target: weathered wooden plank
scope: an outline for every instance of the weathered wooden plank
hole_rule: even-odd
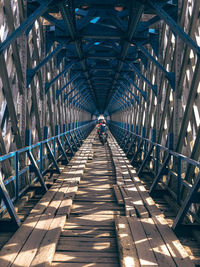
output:
[[[157,260],[158,266],[166,267],[171,266],[177,266],[174,261],[165,243],[162,238],[162,237],[157,229],[157,228],[154,222],[151,218],[141,218],[140,220],[141,222],[147,237]]]
[[[63,214],[64,215],[68,218],[70,214],[71,209],[73,200],[73,198],[66,198],[68,199],[64,199],[61,204],[57,213],[59,215]]]
[[[118,186],[116,185],[113,186],[115,194],[117,201],[118,204],[120,205],[124,205],[124,201],[121,193]]]
[[[120,259],[120,265],[123,267],[139,267],[140,265],[136,249],[135,245],[131,237],[131,233],[129,227],[126,217],[119,217],[115,219],[115,224],[117,237],[118,243],[118,247]]]
[[[0,262],[5,266],[13,262],[16,257],[16,262],[20,264],[27,258],[26,252],[26,248],[28,251],[32,244],[35,244],[35,248],[32,250],[30,249],[31,256],[27,262],[27,264],[32,261],[33,257],[37,251],[37,247],[39,247],[40,241],[43,237],[46,232],[45,232],[50,224],[52,219],[55,212],[59,206],[61,201],[69,187],[69,185],[62,182],[61,183],[55,184],[53,186],[38,203],[31,212],[30,216],[27,219],[10,240],[4,248],[0,251]],[[71,186],[70,191],[77,191],[77,186]],[[46,214],[41,215],[44,211]],[[70,192],[71,195],[74,192]],[[43,220],[44,218],[48,221]],[[39,236],[36,238],[37,234]]]
[[[153,265],[154,266],[158,266],[157,260],[153,252],[150,244],[143,227],[139,219],[137,218],[127,218],[131,233],[133,237],[134,242],[137,250],[139,261],[141,266],[145,265],[149,266]]]
[[[79,244],[77,243],[74,245],[70,244],[72,243],[71,241],[69,245],[68,241],[67,243],[61,243],[57,245],[57,250],[60,251],[65,251],[84,252],[88,253],[92,252],[93,253],[98,252],[96,251],[103,252],[116,253],[117,249],[117,247],[115,246],[111,247],[107,245],[97,245],[91,242],[90,247],[86,242],[85,244],[87,245],[80,246],[80,242]]]
[[[127,195],[128,196],[130,197],[130,200],[136,209],[139,217],[146,218],[150,217],[149,216],[148,210],[145,207],[141,197],[137,189],[134,185],[129,185],[131,186],[124,186],[123,188]]]
[[[68,186],[64,187],[61,187],[61,190],[58,190],[52,200],[49,204],[47,208],[44,212],[40,218],[38,222],[32,231],[26,242],[14,261],[14,265],[30,266],[31,262],[32,262],[39,248],[42,241],[48,230],[49,230],[51,234],[51,226],[53,222],[55,214],[64,196],[64,191],[68,189]],[[60,221],[55,219],[56,223],[61,223]],[[66,217],[65,216],[58,217],[62,219]],[[57,232],[57,236],[60,230],[61,229],[57,229],[58,233]],[[54,249],[55,245],[53,242],[53,247]],[[49,241],[44,240],[44,243]]]
[[[102,225],[97,226],[93,225],[95,226],[90,225],[78,224],[71,222],[71,219],[69,222],[68,220],[63,229],[66,230],[68,229],[71,230],[75,229],[80,230],[89,230],[87,229],[92,230],[90,229],[95,230],[104,231],[108,230],[110,230],[108,231],[113,230],[113,226],[111,225],[104,225],[100,226]]]
[[[137,217],[136,211],[134,206],[131,200],[131,197],[128,196],[125,191],[123,187],[119,186],[121,187],[119,187],[123,197],[125,204],[125,208],[126,216],[130,216]]]
[[[108,206],[103,207],[102,205],[92,205],[92,203],[90,207],[90,205],[82,205],[74,206],[73,204],[73,212],[92,212],[96,213],[97,212],[101,212],[105,211],[106,213],[110,211],[120,211],[124,210],[123,207],[118,207],[113,205],[112,207],[112,205],[107,207]]]
[[[105,252],[106,253],[100,252],[91,253],[79,252],[57,252],[54,257],[53,261],[62,262],[68,262],[85,263],[92,263],[90,262],[97,263],[118,263],[117,254]]]
[[[97,231],[92,233],[84,232],[86,233],[82,232],[75,232],[72,230],[68,231],[70,230],[65,230],[63,231],[62,232],[62,237],[70,237],[68,238],[72,237],[87,238],[113,238],[116,236],[112,233],[108,233],[110,232],[105,233],[99,232]]]
[[[79,211],[73,210],[71,210],[71,216],[82,216],[86,215],[91,216],[95,219],[100,219],[97,217],[102,216],[108,216],[121,215],[121,212],[120,211],[106,210],[94,211],[96,212],[92,211],[85,211],[80,209]]]
[[[115,198],[111,195],[109,196],[108,194],[107,197],[99,197],[99,195],[96,196],[89,199],[88,198],[86,195],[76,195],[76,201],[85,202],[85,201],[88,202],[100,202],[104,201],[112,203],[115,202]]]
[[[146,191],[143,185],[140,184],[139,178],[136,176],[132,178],[134,178],[136,184],[138,184],[138,185],[141,190],[139,190],[140,193],[143,200],[146,205],[146,207],[149,211],[155,224],[167,246],[168,249],[173,257],[174,260],[178,266],[194,266],[192,262],[190,260],[188,255],[174,233],[169,227],[167,222],[164,218],[164,216],[158,208],[153,200]]]
[[[34,228],[38,222],[43,212],[56,193],[58,189],[54,189],[52,187],[36,205],[32,211],[25,221],[4,247],[1,249],[0,254],[0,265],[5,266],[5,267],[10,265],[14,260],[24,245],[26,241],[32,232]]]
[[[17,256],[13,263],[14,266],[22,266],[26,267],[30,266],[31,263],[36,254],[41,242],[50,226],[52,222],[52,215],[49,215],[43,214],[40,218],[38,222],[32,231],[30,235],[26,241],[23,247]]]
[[[174,233],[169,227],[165,219],[161,216],[157,215],[158,216],[153,216],[152,218],[157,226],[158,229],[162,237],[165,241],[166,245],[173,256],[173,258],[177,265],[185,267],[194,266],[187,253]]]
[[[63,263],[59,263],[53,262],[51,266],[54,267],[83,267],[83,264],[84,263],[77,263],[79,262],[72,263],[74,262],[66,263],[68,262]],[[115,263],[105,263],[107,262],[101,263],[96,263],[95,261],[95,263],[91,261],[90,263],[86,264],[84,264],[85,267],[88,267],[94,265],[96,267],[116,267],[119,266]]]
[[[107,241],[106,242],[103,238],[96,240],[98,241],[93,242],[93,239],[87,242],[83,242],[76,240],[72,241],[71,240],[69,244],[69,241],[64,238],[66,237],[61,237],[59,240],[58,245],[61,246],[67,246],[66,249],[67,251],[67,247],[70,251],[71,246],[79,248],[79,249],[90,248],[94,249],[95,246],[98,251],[98,247],[102,247],[110,249],[110,248],[115,249],[116,249],[117,252],[117,244],[115,239],[110,239]],[[59,250],[58,247],[57,249]]]
[[[60,234],[66,220],[66,217],[63,215],[56,215],[53,220],[49,228],[47,233],[44,238],[40,244],[39,248],[36,255],[31,263],[30,267],[31,266],[40,267],[45,266],[49,266],[52,261],[55,251],[58,240],[60,236]]]

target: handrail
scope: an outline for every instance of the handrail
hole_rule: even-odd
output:
[[[145,141],[146,141],[151,144],[162,149],[170,154],[176,156],[174,157],[179,157],[184,160],[193,165],[200,168],[200,162],[199,162],[184,155],[176,152],[162,145],[152,141],[152,140],[146,138],[129,130],[125,129],[122,127],[116,124],[114,125],[116,126],[122,130],[124,130],[129,133]],[[114,122],[109,122],[112,123],[116,123]]]
[[[117,140],[118,143],[125,152],[128,157],[131,157],[130,161],[133,165],[140,162],[140,166],[137,171],[139,177],[144,168],[146,167],[155,174],[149,191],[151,196],[160,181],[163,186],[169,192],[179,206],[180,208],[171,228],[176,229],[178,225],[182,222],[187,213],[192,219],[200,224],[199,212],[195,212],[195,210],[199,211],[199,193],[198,193],[200,186],[200,162],[199,162],[184,155],[176,152],[171,149],[171,146],[167,147],[161,145],[129,130],[120,126],[118,122],[109,121],[110,130]],[[196,205],[197,204],[196,209],[190,208],[191,204]],[[165,179],[161,178],[165,175]],[[139,156],[142,156],[143,161]]]
[[[29,150],[37,147],[41,145],[39,144],[44,144],[50,141],[52,141],[57,138],[60,137],[61,137],[76,130],[81,129],[84,127],[89,125],[90,123],[85,124],[87,125],[80,126],[76,128],[70,130],[63,133],[61,133],[52,137],[45,139],[30,146],[27,146],[25,147],[12,152],[8,153],[4,155],[0,156],[0,162],[1,162],[14,156],[16,152],[21,153],[25,152]]]
[[[12,176],[5,179],[3,177],[3,172],[0,172],[0,189],[5,204],[0,206],[0,214],[7,208],[11,217],[15,221],[18,226],[20,221],[17,216],[14,207],[12,203],[18,199],[28,188],[37,178],[45,192],[47,189],[43,177],[48,171],[55,172],[60,172],[59,167],[57,163],[61,158],[64,158],[66,163],[68,163],[68,155],[65,153],[70,151],[71,154],[74,154],[81,145],[82,141],[86,138],[93,128],[95,124],[95,121],[90,121],[80,126],[56,135],[52,137],[48,138],[36,143],[17,150],[4,155],[0,156],[0,165],[2,165],[5,161],[9,161],[11,166]],[[29,174],[29,172],[34,172],[35,176],[29,177],[26,182],[22,187],[20,178],[22,175]],[[10,191],[8,185],[13,182],[13,187],[12,192],[7,193]],[[44,145],[47,148],[44,151]],[[28,131],[29,136],[31,131]],[[52,171],[52,165],[54,168]],[[46,168],[43,166],[46,165]],[[51,170],[49,169],[51,166]]]

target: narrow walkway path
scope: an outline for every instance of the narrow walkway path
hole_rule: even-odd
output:
[[[74,200],[69,220],[67,220],[60,237],[57,247],[52,266],[64,266],[77,267],[82,266],[115,267],[119,266],[118,252],[117,247],[117,242],[115,234],[115,228],[114,219],[115,215],[124,215],[124,209],[117,204],[114,193],[113,186],[115,183],[115,177],[109,151],[105,144],[103,147],[97,138],[93,145],[94,157],[88,164],[82,179],[81,180],[78,191]]]

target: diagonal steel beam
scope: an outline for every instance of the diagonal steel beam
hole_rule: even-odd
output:
[[[185,43],[200,56],[200,48],[197,44],[197,43],[193,41],[191,37],[187,34],[185,32],[164,10],[162,7],[162,5],[151,0],[147,0],[147,2],[151,8],[153,8],[156,13],[160,18],[164,20],[166,24],[170,26],[170,27]]]
[[[57,90],[56,91],[56,98],[60,97],[59,96],[66,87],[73,82],[78,78],[80,77],[81,73],[78,73],[74,74],[74,75],[61,89]]]
[[[127,90],[135,99],[138,104],[139,104],[139,96],[135,95],[121,80],[120,83],[124,88],[126,92]],[[117,88],[119,88],[118,86]]]
[[[66,46],[66,42],[64,42],[58,45],[57,46],[51,53],[38,64],[35,68],[31,69],[27,69],[27,87],[28,87],[32,80],[34,76],[41,68],[43,66],[51,59],[55,56]]]
[[[147,93],[138,87],[135,83],[129,76],[125,74],[124,76],[123,74],[123,78],[127,81],[129,82],[127,83],[130,83],[136,90],[140,92],[146,102],[147,94]],[[128,90],[130,90],[129,88]]]
[[[8,37],[5,41],[1,43],[0,48],[0,54],[7,48],[8,48],[10,44],[11,44],[21,35],[34,23],[36,19],[37,19],[48,10],[50,5],[54,0],[47,0],[49,1],[44,1],[27,19],[10,35]]]
[[[137,68],[133,63],[130,63],[126,61],[123,62],[125,63],[138,74],[138,76],[144,80],[152,89],[155,95],[157,95],[157,86],[152,84]]]
[[[68,0],[66,0],[61,3],[59,3],[59,7],[64,21],[66,25],[69,32],[70,36],[74,43],[77,54],[79,59],[80,59],[83,70],[84,73],[88,82],[89,86],[91,90],[91,94],[93,95],[94,101],[95,102],[97,103],[95,95],[94,90],[91,83],[89,79],[89,75],[87,70],[86,65],[85,59],[83,54],[82,49],[81,43],[77,35],[76,28],[73,22],[72,13],[71,15],[70,9],[70,5]]]
[[[49,82],[48,81],[45,85],[45,93],[47,93],[51,85],[59,78],[69,70],[74,64],[78,62],[78,60],[74,60],[72,61],[66,66],[62,72],[61,72]],[[80,74],[79,75],[80,77]]]
[[[129,41],[133,38],[135,31],[136,33],[136,29],[142,15],[142,13],[144,9],[144,5],[138,2],[134,2],[136,5],[137,9],[135,9],[133,5],[134,5],[132,1],[132,4],[129,16],[129,24],[127,36],[128,41],[123,41],[125,42],[124,43],[118,64],[117,70],[115,76],[112,87],[111,92],[112,93],[114,86],[119,76],[119,74],[123,66],[124,61],[128,52],[129,46],[130,46],[130,42]],[[110,94],[109,94],[107,100],[108,98],[106,105],[110,100]],[[104,108],[106,108],[105,106]]]
[[[71,103],[74,98],[75,98],[84,91],[87,87],[85,85],[82,89],[77,92],[74,96],[69,99],[69,103]]]
[[[119,87],[117,87],[117,90],[121,92],[121,94],[122,94],[128,98],[132,104],[133,106],[135,102],[134,101],[134,100],[129,97],[124,91],[124,90]],[[138,97],[134,95],[135,98],[137,103],[139,104],[139,97]]]
[[[86,100],[90,95],[90,93],[88,92],[84,92],[86,93],[81,95],[71,103],[74,105],[77,104],[83,102],[81,101],[85,102]]]
[[[122,95],[123,94],[118,91],[116,91],[116,95],[120,97],[123,101],[126,101],[124,102],[128,105],[130,105],[131,102],[131,105],[134,105],[134,101],[133,100],[129,98],[129,101],[125,99]]]
[[[144,47],[141,43],[137,42],[136,45],[148,59],[149,59],[161,70],[169,81],[173,90],[175,90],[175,73],[169,72],[151,55]]]
[[[70,94],[71,94],[77,89],[84,84],[85,81],[83,80],[79,82],[75,85],[75,86],[71,91],[64,95],[64,102],[65,102]],[[66,88],[66,84],[64,87]]]

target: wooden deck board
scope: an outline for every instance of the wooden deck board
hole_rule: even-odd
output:
[[[67,263],[68,262],[63,263],[59,263],[53,262],[51,266],[54,267],[118,267],[120,266],[116,263],[98,263],[94,262],[86,263],[82,264],[84,263],[76,263],[78,262],[72,263],[73,262]]]
[[[59,252],[57,251],[54,257],[54,262],[69,262],[84,263],[88,263],[92,262],[97,263],[117,263],[118,265],[118,257],[117,253],[99,252],[89,252],[91,253],[83,252],[76,252],[78,251],[72,252],[67,251],[65,252]]]
[[[145,233],[141,223],[140,220],[139,220],[135,218],[128,218],[128,222],[130,227],[131,233],[133,237],[133,240],[135,244],[138,255],[138,258],[141,266],[147,265],[148,266],[158,266],[157,260],[150,245],[149,241]]]
[[[67,220],[60,237],[55,255],[53,261],[52,266],[55,266],[59,263],[69,264],[65,266],[77,266],[84,266],[88,264],[95,266],[99,264],[106,266],[111,264],[113,266],[119,266],[117,251],[115,230],[114,223],[114,219],[116,215],[124,214],[124,209],[117,204],[112,185],[115,183],[112,169],[108,171],[108,168],[113,168],[107,164],[100,166],[97,159],[103,159],[104,163],[107,159],[105,153],[105,149],[100,143],[95,147],[93,159],[87,166],[84,176],[81,181],[71,209],[70,219]]]
[[[118,219],[117,217],[115,221],[116,233],[117,231],[118,248],[120,259],[120,266],[125,267],[140,267],[140,265],[139,261],[135,244],[132,239],[130,230],[128,226],[127,218],[125,217],[119,217]]]
[[[57,181],[43,197],[33,209],[30,214],[25,221],[18,230],[1,250],[0,253],[0,266],[4,267],[13,265],[14,266],[30,266],[31,262],[34,258],[37,253],[41,252],[42,246],[40,247],[41,244],[45,244],[45,235],[48,239],[48,245],[55,246],[55,241],[59,233],[61,225],[63,220],[65,220],[65,216],[61,216],[61,221],[57,224],[59,220],[57,220],[56,214],[59,209],[59,206],[62,201],[65,194],[69,187],[69,183],[73,181],[73,177],[81,174],[80,167],[76,173],[75,169],[68,175],[66,175],[69,171],[71,167],[67,166],[68,167],[62,167],[62,174]],[[51,239],[52,236],[48,236],[48,234],[54,232],[53,238]],[[84,156],[81,150],[77,155]],[[76,162],[76,160],[72,160],[71,163],[72,164]],[[49,253],[52,254],[50,248]],[[79,168],[80,166],[80,159],[79,161]],[[48,255],[45,256],[48,258]]]
[[[142,208],[145,212],[145,216],[141,216],[141,206],[136,205],[137,215],[132,218],[128,219],[131,225],[133,240],[137,243],[137,249],[138,253],[140,252],[139,258],[140,262],[143,258],[148,261],[148,257],[154,266],[155,263],[159,266],[194,266],[188,255],[174,233],[170,228],[167,223],[162,213],[156,206],[153,200],[149,195],[144,187],[141,183],[134,168],[130,164],[125,155],[119,147],[115,140],[111,144],[111,150],[114,156],[114,160],[116,172],[117,177],[116,178],[122,185],[124,181],[125,187],[124,185],[125,190],[133,185],[137,191],[137,195],[136,200],[138,200],[140,205],[143,201],[144,207]],[[140,246],[140,242],[137,242],[143,234],[144,241],[144,246]],[[130,202],[130,199],[126,196],[124,191],[122,190],[123,197],[126,198],[124,202]],[[144,252],[145,246],[147,250],[151,251],[151,255]],[[121,181],[121,177],[120,170],[121,170],[123,177],[123,181]],[[117,156],[116,150],[120,151]],[[163,244],[158,247],[155,245]],[[154,260],[153,255],[157,256]],[[149,239],[149,236],[152,236],[152,239]],[[141,217],[141,219],[137,219],[137,217]],[[127,171],[124,170],[127,168]],[[130,197],[132,194],[129,194]]]
[[[76,266],[119,267],[119,256],[122,267],[153,266],[172,267],[176,266],[187,267],[194,266],[177,238],[168,225],[162,214],[141,183],[135,171],[122,151],[113,141],[110,149],[114,151],[113,157],[116,173],[115,178],[113,166],[109,157],[109,151],[96,140],[94,140],[92,158],[88,164],[87,159],[91,152],[92,144],[87,144],[80,149],[67,168],[62,168],[62,174],[58,177],[57,182],[45,195],[34,208],[29,216],[16,233],[0,252],[0,267],[14,266],[27,267],[60,266],[71,267]],[[120,196],[117,203],[116,195]],[[125,216],[125,208],[127,217]]]

